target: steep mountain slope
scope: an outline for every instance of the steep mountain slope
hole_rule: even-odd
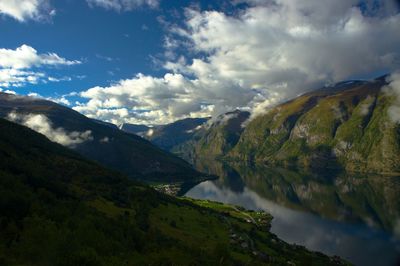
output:
[[[199,129],[192,137],[192,139],[174,147],[172,151],[188,161],[193,163],[198,157],[211,158],[216,158],[224,155],[236,145],[244,128],[242,125],[244,121],[246,121],[251,113],[243,111],[238,110],[221,115],[214,120],[210,120]]]
[[[198,154],[210,154],[215,156],[219,156],[224,154],[237,144],[237,142],[243,129],[242,124],[245,120],[249,117],[250,113],[236,110],[236,111],[227,113],[218,117],[216,121],[212,124],[205,134],[200,139],[196,148]]]
[[[267,214],[262,214],[240,211],[226,205],[208,202],[199,202],[173,198],[160,194],[125,177],[104,168],[47,139],[42,135],[22,126],[0,119],[0,265],[182,265],[213,265],[217,262],[224,265],[284,265],[289,261],[298,265],[335,265],[343,263],[338,259],[330,258],[319,253],[312,253],[301,247],[288,245],[267,231],[270,218]],[[232,242],[229,237],[233,231],[235,235],[246,236],[248,240],[241,240],[249,248],[242,248],[241,242]],[[262,219],[267,225],[246,223],[245,218],[249,215]],[[198,243],[208,243],[199,247]],[[251,241],[251,248],[246,241]]]
[[[151,134],[147,134],[146,138],[152,142],[152,143],[165,150],[172,151],[177,146],[187,141],[192,138],[201,127],[205,123],[210,119],[208,118],[188,118],[186,119],[179,120],[170,124],[159,126],[152,128]]]
[[[4,93],[0,93],[0,117],[7,117],[12,113],[18,119],[27,120],[31,125],[45,130],[52,134],[55,140],[65,141],[67,137],[75,138],[72,143],[66,144],[84,156],[97,161],[105,165],[135,178],[141,178],[148,181],[160,181],[164,182],[190,180],[198,178],[201,174],[193,170],[190,165],[183,160],[173,155],[158,148],[142,138],[131,134],[125,133],[115,128],[94,121],[84,116],[73,110],[49,101],[41,100],[28,97],[10,95]],[[42,125],[48,119],[49,125]]]
[[[118,126],[114,125],[116,124],[106,122],[104,121],[99,120],[95,119],[92,119],[94,122],[104,125],[108,126],[114,129],[118,129]]]
[[[151,127],[149,127],[145,125],[138,125],[126,123],[123,123],[120,127],[121,130],[128,133],[135,134],[141,136],[145,136],[147,132]]]
[[[315,170],[336,169],[345,169],[349,171],[388,174],[400,173],[400,126],[391,120],[388,111],[389,107],[396,101],[395,97],[383,89],[387,84],[384,77],[369,81],[351,81],[343,82],[308,93],[272,108],[265,113],[248,122],[246,128],[238,127],[249,115],[239,116],[238,120],[229,120],[228,124],[220,124],[216,123],[209,128],[201,131],[191,140],[181,145],[174,151],[179,155],[189,161],[193,162],[199,158],[219,158],[224,160],[239,161],[270,165],[279,165],[287,167],[303,167]]]
[[[252,161],[269,164],[278,164],[303,166],[316,169],[335,168],[344,168],[349,171],[387,173],[400,173],[400,131],[399,126],[392,121],[388,114],[388,110],[395,98],[381,90],[387,84],[382,78],[368,82],[360,81],[340,84],[332,88],[327,88],[303,95],[291,101],[278,106],[272,109],[266,114],[258,117],[249,123],[236,146],[229,153],[228,158]]]

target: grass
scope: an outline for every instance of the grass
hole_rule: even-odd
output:
[[[292,261],[298,265],[322,265],[330,262],[317,254],[308,251],[303,247],[289,245],[280,240],[265,228],[265,224],[261,224],[260,220],[268,221],[268,225],[272,218],[268,213],[248,211],[236,206],[205,200],[198,200],[186,198],[182,198],[178,200],[184,204],[180,206],[169,204],[161,205],[152,211],[150,215],[150,222],[153,228],[156,228],[164,234],[190,246],[198,247],[201,252],[222,253],[226,252],[235,260],[244,265],[286,265],[288,261]],[[249,221],[249,217],[255,220],[255,223]],[[264,257],[264,260],[259,260],[260,257]],[[198,206],[194,208],[188,206]]]
[[[252,223],[260,227],[265,226],[269,227],[272,219],[271,215],[267,213],[259,211],[259,212],[247,210],[241,207],[208,200],[202,200],[187,198],[184,199],[188,201],[192,202],[200,206],[211,209],[217,211],[222,214],[237,218],[248,223]]]

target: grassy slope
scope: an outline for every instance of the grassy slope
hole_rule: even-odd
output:
[[[0,265],[217,265],[255,265],[259,264],[284,265],[291,261],[298,265],[332,265],[338,262],[318,253],[311,253],[303,248],[286,244],[264,229],[243,219],[249,215],[260,218],[255,214],[208,202],[194,202],[190,200],[173,198],[158,193],[85,159],[61,146],[49,141],[43,136],[21,126],[0,119]],[[229,238],[232,232],[240,236],[241,240]],[[240,248],[244,241],[252,248]],[[254,255],[251,251],[258,251]]]
[[[390,119],[387,111],[394,99],[380,90],[385,84],[381,79],[367,83],[362,82],[347,86],[344,90],[322,90],[306,94],[272,109],[266,114],[251,121],[242,134],[238,143],[233,149],[228,152],[226,158],[233,160],[244,160],[277,165],[309,167],[318,169],[333,168],[344,168],[350,171],[384,173],[400,173],[400,165],[396,162],[400,160],[399,128]]]
[[[192,180],[200,176],[201,174],[193,170],[191,166],[183,160],[174,155],[160,149],[149,142],[137,136],[123,132],[109,126],[98,123],[66,107],[44,100],[32,100],[32,98],[14,96],[0,93],[0,117],[6,117],[11,111],[15,110],[19,113],[28,114],[42,114],[47,116],[56,128],[61,127],[70,132],[75,131],[82,132],[88,130],[92,131],[93,140],[85,142],[73,148],[84,156],[99,162],[108,167],[115,169],[135,178],[140,178],[150,181],[162,181],[166,182],[173,181]],[[106,143],[100,140],[105,138],[110,140]]]

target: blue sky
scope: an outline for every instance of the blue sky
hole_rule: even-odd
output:
[[[166,123],[182,118],[214,115],[237,108],[245,108],[257,113],[273,104],[319,86],[355,77],[368,78],[378,74],[397,70],[400,65],[400,19],[397,1],[388,0],[376,1],[347,1],[310,0],[298,3],[288,0],[205,1],[127,0],[89,0],[85,1],[59,0],[0,0],[0,88],[4,91],[14,91],[19,94],[34,93],[43,97],[62,102],[86,115],[116,123],[124,122],[154,124]],[[23,1],[26,8],[21,7]]]
[[[0,40],[1,48],[15,49],[23,44],[27,44],[42,53],[53,52],[69,60],[79,60],[83,63],[75,66],[51,68],[46,71],[49,75],[60,77],[67,76],[86,76],[86,78],[74,78],[69,82],[62,82],[28,86],[18,89],[19,94],[34,91],[49,97],[55,93],[64,94],[76,89],[82,89],[97,85],[107,85],[110,81],[129,77],[138,72],[157,74],[159,72],[152,61],[152,56],[156,56],[163,52],[163,28],[157,20],[159,16],[165,16],[169,13],[161,9],[142,8],[128,12],[117,12],[99,7],[90,8],[86,1],[53,1],[52,5],[57,10],[57,14],[49,21],[32,21],[20,22],[8,16],[3,16],[1,20],[0,35],[7,37]]]

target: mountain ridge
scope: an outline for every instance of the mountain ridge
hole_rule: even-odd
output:
[[[113,127],[108,124],[92,120],[69,108],[49,101],[22,96],[18,96],[0,93],[0,117],[8,118],[11,113],[17,117],[28,118],[29,122],[40,129],[45,125],[50,134],[55,134],[59,131],[64,134],[64,138],[70,136],[75,137],[83,134],[86,139],[79,140],[75,145],[70,147],[82,155],[128,175],[133,178],[137,178],[148,181],[177,182],[177,181],[194,180],[203,176],[202,174],[196,171],[186,162],[182,159],[163,150],[155,146],[148,141],[138,136],[120,131],[117,127]],[[47,125],[42,124],[47,121]]]

